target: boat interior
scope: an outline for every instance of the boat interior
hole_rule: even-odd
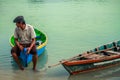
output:
[[[117,42],[114,42],[101,46],[94,49],[86,52],[84,53],[79,55],[76,59],[77,60],[83,60],[94,59],[92,60],[96,59],[99,59],[109,57],[111,57],[116,55],[120,55],[120,41],[115,41]]]

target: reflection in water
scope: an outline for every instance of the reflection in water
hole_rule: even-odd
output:
[[[45,50],[45,51],[38,59],[37,68],[41,69],[45,67],[46,67],[46,66],[48,59],[47,50]]]
[[[69,76],[68,80],[103,80],[107,79],[108,80],[112,79],[113,80],[113,78],[120,78],[119,76],[120,76],[119,72],[120,74],[120,66],[119,68],[120,65],[118,65],[110,68],[99,70],[97,70],[93,72],[81,73],[82,74],[73,75]]]
[[[15,79],[20,80],[39,80],[43,78],[44,74],[41,72],[34,72],[31,70],[32,71],[28,70],[24,70],[26,71],[16,71],[12,72],[14,73],[12,77],[11,76],[11,80],[17,80]]]
[[[101,3],[106,2],[109,0],[28,0],[32,3],[37,3],[50,2],[103,2]]]
[[[32,2],[44,2],[46,0],[29,0]]]
[[[44,78],[42,77],[46,74],[46,70],[34,72],[32,69],[33,63],[32,65],[32,61],[27,68],[26,67],[24,71],[19,70],[15,62],[12,60],[12,64],[13,70],[12,71],[13,75],[11,77],[12,80],[17,80],[15,79],[20,80],[40,80],[42,78]],[[45,49],[45,52],[40,56],[39,56],[37,65],[37,69],[40,70],[44,68],[45,66],[46,68],[46,64],[48,59],[47,51]]]

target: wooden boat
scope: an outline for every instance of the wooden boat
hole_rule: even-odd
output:
[[[61,61],[62,64],[67,71],[72,75],[72,74],[76,74],[85,72],[92,71],[99,69],[101,69],[113,66],[114,65],[116,65],[120,63],[120,41],[116,41],[105,45],[100,46],[92,50],[90,50],[84,53],[80,54],[79,55],[74,57],[67,60],[65,60]]]
[[[36,34],[36,44],[37,48],[36,46],[37,50],[37,55],[40,56],[45,50],[47,43],[48,38],[47,38],[46,34],[45,34],[37,29],[34,29]],[[23,52],[22,50],[19,57],[21,60],[22,63],[26,68],[27,66],[32,60],[32,55],[30,54],[27,55],[26,52],[26,48],[24,48]],[[9,42],[10,42],[11,47],[14,47],[15,45],[15,40],[13,34],[10,38]]]

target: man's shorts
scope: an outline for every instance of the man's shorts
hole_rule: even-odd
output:
[[[12,47],[11,51],[11,55],[12,53],[16,53],[19,57],[20,55],[20,53],[21,51],[17,45],[13,46],[15,47]],[[37,54],[36,45],[33,45],[32,50],[31,48],[30,54],[35,55]],[[30,44],[20,44],[25,48],[30,47]]]

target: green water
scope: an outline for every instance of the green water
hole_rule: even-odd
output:
[[[56,63],[62,59],[70,58],[71,57],[83,52],[94,48],[100,45],[108,43],[116,40],[120,40],[120,32],[119,28],[120,24],[120,0],[0,0],[0,54],[0,80],[91,80],[89,79],[96,80],[118,80],[120,79],[119,75],[120,71],[119,66],[112,68],[95,72],[87,73],[74,76],[69,76],[68,72],[61,66],[58,66],[54,68],[50,69],[46,69],[45,67]],[[48,37],[48,42],[45,53],[39,58],[37,68],[42,70],[41,72],[35,73],[31,70],[32,68],[32,64],[22,72],[23,71],[18,70],[17,66],[13,64],[13,61],[10,54],[10,50],[11,48],[9,44],[9,38],[13,33],[15,26],[16,25],[12,22],[14,18],[19,15],[23,15],[25,18],[26,22],[46,33]]]

